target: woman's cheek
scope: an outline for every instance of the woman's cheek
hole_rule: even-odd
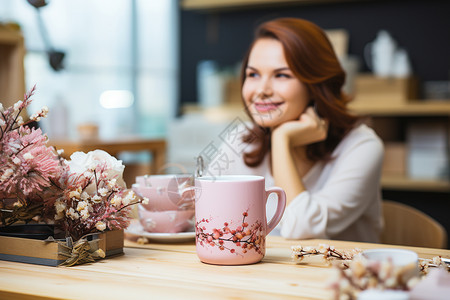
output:
[[[251,89],[247,83],[244,83],[242,90],[242,96],[246,105],[249,106],[251,103],[252,96]]]

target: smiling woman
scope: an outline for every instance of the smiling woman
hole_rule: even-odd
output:
[[[348,98],[342,90],[345,79],[345,74],[325,33],[316,25],[306,20],[289,18],[282,18],[264,23],[257,28],[255,39],[243,61],[242,75],[242,95],[245,107],[253,126],[241,136],[248,147],[243,147],[242,158],[230,162],[226,170],[221,169],[222,174],[252,174],[265,176],[267,186],[277,185],[285,190],[288,205],[279,227],[280,232],[284,237],[297,239],[314,238],[327,238],[377,242],[382,224],[380,209],[380,177],[383,154],[383,145],[374,131],[361,123],[358,117],[349,113],[346,107]]]
[[[249,57],[248,63],[245,73],[246,79],[243,86],[242,91],[246,106],[256,123],[261,126],[266,127],[275,127],[287,121],[298,119],[301,114],[305,109],[309,102],[309,96],[305,85],[294,75],[285,59],[282,43],[277,40],[270,38],[262,38],[256,42]]]

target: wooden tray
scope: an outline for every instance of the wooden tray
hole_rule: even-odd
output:
[[[50,266],[57,266],[66,260],[68,258],[58,253],[62,252],[63,246],[56,242],[49,242],[33,239],[4,236],[0,236],[0,260],[2,260]],[[98,248],[103,250],[107,257],[115,255],[123,254],[124,238],[124,230],[116,230],[92,235],[92,241],[89,243],[98,243]]]

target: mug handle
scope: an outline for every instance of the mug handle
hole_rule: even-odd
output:
[[[266,235],[267,235],[277,226],[280,221],[283,215],[286,205],[286,196],[284,190],[278,187],[272,187],[266,190],[266,205],[269,195],[272,193],[276,193],[278,197],[277,209],[274,215],[270,221],[267,225],[267,230]]]

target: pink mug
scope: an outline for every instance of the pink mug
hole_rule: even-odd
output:
[[[285,193],[281,188],[275,187],[265,190],[265,180],[263,176],[231,175],[212,177],[200,177],[195,179],[195,214],[196,248],[197,254],[202,262],[221,265],[239,265],[256,263],[262,260],[265,254],[265,236],[270,233],[280,221],[285,209],[286,203]],[[266,216],[266,203],[270,193],[276,193],[278,197],[278,203],[276,213],[268,224]]]

